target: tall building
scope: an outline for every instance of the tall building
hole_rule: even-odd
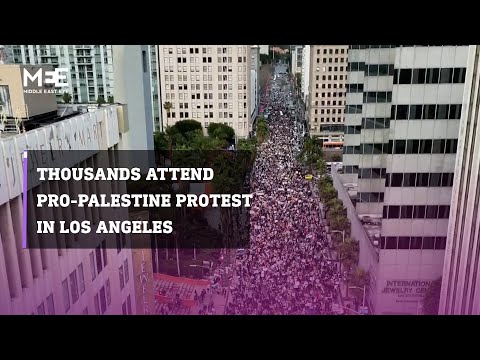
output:
[[[259,100],[259,79],[260,63],[260,59],[259,46],[254,44],[251,48],[251,55],[250,70],[251,74],[250,81],[250,116],[251,122],[252,124],[258,115],[260,98]]]
[[[301,87],[302,95],[302,99],[305,105],[309,103],[310,76],[310,53],[311,45],[305,45],[303,52],[303,57],[302,68],[301,75],[302,73],[301,81],[302,79]],[[309,118],[307,112],[306,114],[307,121]]]
[[[149,58],[151,78],[151,89],[152,105],[153,127],[153,131],[157,132],[161,131],[161,126],[160,119],[161,113],[160,109],[161,103],[159,96],[158,75],[158,65],[157,61],[158,57],[157,52],[157,45],[149,45]]]
[[[345,102],[347,74],[348,50],[348,46],[344,45],[312,45],[310,51],[310,56],[309,89],[310,99],[307,105],[307,109],[310,128],[310,135],[316,137],[321,141],[343,141],[343,131]]]
[[[96,103],[100,95],[106,102],[113,93],[113,89],[114,83],[113,79],[112,56],[112,45],[7,45],[9,53],[9,62],[12,63],[38,65],[52,65],[54,68],[59,67],[64,67],[69,69],[67,76],[68,87],[61,90],[68,92],[72,95],[72,103]],[[61,98],[62,94],[57,94],[57,101],[62,102]]]
[[[292,47],[291,64],[291,68],[292,66],[291,72],[294,77],[296,73],[300,73],[301,75],[303,64],[303,45],[295,45]]]
[[[353,196],[354,213],[349,216],[352,224],[362,222],[352,234],[360,243],[360,265],[371,273],[369,297],[376,314],[419,313],[423,296],[430,283],[441,275],[443,267],[459,128],[468,51],[467,46],[350,46],[345,123],[345,135],[342,183]]]
[[[163,128],[173,125],[177,120],[192,119],[200,121],[206,130],[210,122],[224,123],[232,127],[235,131],[237,138],[247,138],[251,125],[251,106],[250,102],[251,92],[251,78],[250,74],[251,58],[251,47],[246,45],[158,45],[160,90],[162,105],[162,117]],[[167,102],[173,106],[168,113],[163,106]]]
[[[480,194],[480,150],[479,111],[480,69],[479,58],[480,50],[479,46],[470,46],[468,52],[468,58],[462,116],[460,123],[459,141],[452,194],[450,217],[448,229],[446,250],[442,281],[442,286],[439,310],[439,314],[456,315],[480,315],[480,234],[480,216],[478,210],[478,206]]]
[[[137,310],[136,288],[140,280],[142,286],[154,287],[151,273],[142,272],[142,278],[136,278],[138,264],[133,262],[132,250],[128,247],[132,240],[129,234],[102,235],[92,234],[97,247],[88,249],[43,249],[23,248],[22,242],[24,214],[23,201],[27,200],[28,222],[34,222],[37,214],[34,198],[36,188],[23,192],[23,150],[45,150],[45,156],[50,156],[50,150],[89,150],[88,156],[79,162],[81,167],[94,166],[99,151],[108,151],[111,160],[117,163],[118,149],[153,149],[151,129],[150,77],[147,66],[143,66],[148,58],[148,46],[114,46],[115,58],[115,75],[118,80],[116,96],[128,105],[108,105],[87,113],[71,113],[63,117],[63,111],[54,111],[57,107],[54,94],[49,93],[37,94],[24,93],[20,65],[0,65],[0,95],[2,104],[8,104],[0,119],[0,149],[0,245],[0,314],[135,314]],[[126,192],[125,183],[99,183],[72,180],[61,182],[50,181],[40,184],[42,193],[62,193],[78,194],[78,186],[87,194],[93,193]],[[52,208],[54,215],[64,219],[83,219],[96,222],[112,209],[105,208],[68,208]],[[33,124],[27,123],[27,131],[22,132],[20,127],[7,130],[6,126],[11,118],[24,119],[22,104],[27,104],[31,117],[36,119]],[[58,242],[74,241],[75,234],[58,234]],[[144,298],[139,298],[142,303],[142,313],[146,313]],[[108,246],[107,241],[117,244],[115,249]],[[3,116],[10,111],[10,117]],[[73,163],[64,166],[77,166]],[[128,209],[115,209],[122,212]]]

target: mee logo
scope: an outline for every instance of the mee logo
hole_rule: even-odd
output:
[[[51,93],[59,93],[62,91],[59,88],[69,87],[66,74],[68,73],[69,69],[67,68],[57,68],[53,71],[49,71],[42,68],[40,68],[34,72],[35,70],[30,71],[26,68],[23,68],[23,81],[24,93],[38,93],[42,94]]]

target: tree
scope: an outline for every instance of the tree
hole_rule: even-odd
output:
[[[312,172],[313,165],[321,158],[323,154],[320,145],[312,138],[310,137],[305,140],[303,148],[298,157],[298,158],[304,165],[308,165],[310,173]]]
[[[332,157],[332,161],[335,162],[341,162],[342,160],[342,156],[339,154],[333,154]]]
[[[268,125],[266,121],[263,117],[261,117],[257,120],[256,129],[256,139],[257,139],[259,143],[261,143],[267,139],[269,133],[269,129]]]
[[[436,280],[431,282],[431,283],[427,289],[423,302],[422,310],[424,314],[429,315],[438,315],[440,298],[441,289],[442,281],[441,277]]]
[[[322,177],[327,173],[327,169],[326,162],[324,158],[321,158],[316,161],[317,169],[316,167],[318,174]]]
[[[353,295],[359,299],[364,297],[362,289],[366,290],[370,283],[370,276],[369,272],[358,266],[348,275],[348,281],[350,285],[357,288],[352,289]]]
[[[114,97],[110,95],[109,97],[108,95],[108,100],[107,100],[109,104],[113,104],[114,102]]]
[[[210,124],[207,129],[208,135],[213,138],[227,141],[230,144],[234,144],[235,140],[235,132],[233,128],[225,124],[219,123],[210,123]]]
[[[183,137],[187,138],[194,135],[192,134],[199,130],[203,132],[202,124],[196,120],[192,120],[188,119],[189,120],[185,120],[177,121],[171,128],[175,128],[177,132],[183,136]]]
[[[70,93],[66,92],[64,92],[62,96],[62,101],[66,104],[70,104],[72,99],[72,97]]]
[[[170,118],[171,114],[171,110],[173,107],[172,103],[168,101],[163,104],[163,107],[167,113],[167,118],[166,125],[168,128],[168,119]]]
[[[97,103],[98,107],[102,107],[100,106],[106,103],[104,98],[103,96],[99,96],[97,99]]]
[[[167,150],[169,149],[167,135],[163,132],[155,132],[154,135],[154,149],[157,150]]]
[[[337,253],[338,259],[347,271],[347,279],[346,288],[347,290],[346,297],[348,297],[348,292],[350,271],[352,267],[358,263],[359,246],[358,242],[354,239],[349,237],[343,242],[337,243]]]

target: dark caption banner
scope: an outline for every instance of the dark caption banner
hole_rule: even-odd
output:
[[[77,248],[210,248],[247,248],[249,244],[250,226],[250,209],[253,199],[250,193],[249,181],[255,154],[249,151],[196,151],[178,150],[165,152],[112,150],[90,151],[54,151],[32,150],[28,152],[27,201],[27,247],[48,249]],[[181,172],[177,174],[178,180],[173,179],[170,171],[164,171],[165,180],[145,180],[151,168],[178,168],[213,169],[213,178],[208,180],[179,180]],[[191,178],[199,175],[209,178],[212,173],[206,169],[188,173]],[[124,176],[117,180],[88,179],[87,175],[92,177]],[[57,172],[44,171],[45,181],[39,168],[59,168]],[[48,180],[49,174],[59,178]],[[160,179],[162,171],[155,171]],[[79,181],[73,176],[83,176]],[[72,176],[68,181],[64,176]]]

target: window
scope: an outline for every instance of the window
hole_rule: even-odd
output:
[[[95,257],[94,252],[92,251],[89,256],[90,260],[90,265],[92,278],[92,282],[95,279],[96,275]]]
[[[457,139],[447,139],[446,142],[445,153],[448,154],[455,154],[457,149],[458,141]]]
[[[410,105],[409,114],[409,119],[413,120],[414,119],[418,119],[418,120],[422,119],[422,117],[423,105]]]
[[[411,84],[412,74],[412,69],[403,69],[399,70],[399,84]]]
[[[451,119],[460,119],[462,106],[461,104],[453,105],[452,103],[449,108],[449,114],[448,118]]]
[[[127,297],[127,312],[129,315],[133,315],[132,314],[131,299],[129,294]]]
[[[395,140],[394,143],[394,149],[393,153],[396,154],[405,154],[406,148],[406,140]]]
[[[425,84],[426,74],[426,69],[413,69],[412,75],[412,84]]]
[[[455,68],[453,71],[453,77],[452,82],[455,83],[464,83],[465,81],[465,77],[466,69],[464,68]]]
[[[410,237],[406,237],[400,236],[398,239],[398,249],[409,249],[410,245]]]
[[[96,295],[95,293],[94,299],[95,313],[98,315],[100,315],[100,310],[99,297],[98,292]]]
[[[422,140],[420,140],[420,144],[419,153],[422,154],[430,154],[431,152],[432,144],[432,140],[426,139]]]
[[[99,275],[103,268],[102,255],[101,247],[102,246],[98,245],[95,250],[95,253],[96,263],[97,272]]]
[[[401,214],[400,218],[405,219],[411,219],[413,215],[413,206],[407,206],[405,205],[401,207]]]
[[[445,237],[436,237],[435,240],[435,247],[433,247],[437,250],[444,250],[446,247],[446,242],[447,238]]]
[[[62,282],[63,297],[65,313],[66,311],[67,313],[70,308],[70,301],[68,284],[68,280],[66,277]]]
[[[451,68],[442,68],[440,71],[440,83],[452,83],[453,71],[453,69]]]
[[[443,154],[445,151],[445,140],[441,139],[434,139],[432,143],[432,153],[435,154]]]
[[[424,237],[423,240],[423,249],[434,249],[434,242],[435,238],[433,237]]]
[[[71,295],[73,305],[79,298],[78,288],[77,277],[76,270],[75,270],[69,275],[70,281]]]
[[[434,68],[432,69],[427,69],[426,74],[426,83],[429,84],[437,84],[439,81],[439,70],[438,68]]]
[[[426,206],[422,205],[416,205],[418,206],[414,206],[413,218],[416,219],[424,219],[426,214]]]
[[[142,58],[143,72],[146,73],[147,71],[147,58],[146,51],[142,51]]]
[[[416,173],[404,173],[403,176],[403,186],[406,187],[415,187],[416,183]]]
[[[103,315],[106,311],[106,297],[105,288],[106,287],[102,286],[99,293],[100,295],[100,306],[101,312]]]
[[[111,280],[107,279],[106,283],[105,287],[106,285],[106,293],[107,305],[110,305],[111,303],[111,296],[110,281]]]
[[[442,187],[449,187],[453,186],[453,180],[454,174],[452,173],[442,173],[442,177],[441,184]]]
[[[436,108],[436,113],[435,118],[438,119],[446,119],[448,118],[449,110],[449,105],[445,104],[438,104]]]
[[[408,105],[397,105],[396,108],[396,119],[399,120],[404,120],[408,119],[408,114],[409,110]]]
[[[424,109],[423,116],[424,119],[435,119],[436,109],[436,105],[424,105]]]
[[[388,249],[397,249],[397,237],[386,237],[386,244],[385,248]]]
[[[436,219],[438,216],[438,206],[436,205],[430,205],[426,206],[426,218],[429,219]]]
[[[119,275],[120,285],[121,291],[124,287],[124,279],[123,270],[123,266],[120,266],[119,269]]]
[[[429,173],[418,173],[417,176],[416,186],[419,187],[428,187],[429,181]]]
[[[43,301],[37,308],[37,314],[40,315],[45,315],[45,307],[43,303]]]
[[[48,315],[55,315],[55,310],[53,294],[52,292],[47,298],[46,300],[47,306],[47,311]]]

